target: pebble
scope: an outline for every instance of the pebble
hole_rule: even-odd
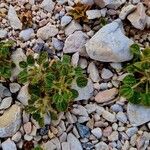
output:
[[[43,0],[42,4],[41,2],[41,7],[45,10],[49,12],[52,12],[53,8],[54,10],[55,3],[51,0]]]
[[[67,137],[67,141],[70,145],[70,150],[83,150],[82,146],[79,140],[71,133],[69,133]]]
[[[145,11],[146,9],[142,3],[138,3],[137,5],[137,9],[132,13],[130,15],[129,14],[127,18],[135,28],[142,30],[145,28],[146,24],[146,15]]]
[[[70,146],[68,142],[63,142],[61,143],[62,149],[63,150],[70,150]]]
[[[92,80],[94,82],[99,82],[100,80],[100,78],[98,70],[94,62],[91,62],[89,65],[87,70],[89,74],[89,76]]]
[[[127,116],[122,112],[118,112],[116,115],[117,120],[118,120],[123,123],[127,123]]]
[[[111,110],[114,112],[122,112],[123,110],[122,106],[119,105],[119,104],[115,104],[111,106]]]
[[[4,98],[0,104],[0,111],[2,109],[6,109],[10,107],[12,102],[12,97],[7,97],[5,98]]]
[[[16,132],[12,137],[12,140],[15,142],[19,142],[21,139],[22,135],[20,131]]]
[[[102,79],[108,79],[112,77],[113,75],[113,74],[109,69],[103,68],[101,74]]]
[[[61,19],[61,26],[64,27],[70,23],[72,19],[72,17],[70,16],[63,16]]]
[[[45,142],[47,143],[43,143],[43,148],[46,150],[55,150],[57,148],[55,144],[54,144],[50,141]]]
[[[104,142],[103,141],[99,142],[99,143],[95,145],[95,149],[98,150],[109,150],[109,146]]]
[[[0,138],[9,137],[13,135],[17,132],[21,125],[21,107],[15,104],[13,105],[7,110],[6,110],[2,116],[0,116]]]
[[[85,69],[87,67],[88,63],[86,59],[82,58],[80,58],[79,61],[79,66],[83,69]]]
[[[77,67],[78,66],[79,56],[79,52],[77,52],[73,54],[71,60],[71,62],[72,66]]]
[[[6,38],[7,34],[8,34],[6,30],[4,29],[0,29],[0,39]]]
[[[9,97],[11,96],[11,94],[8,88],[7,88],[0,83],[0,98]]]
[[[89,142],[85,143],[83,143],[82,146],[84,149],[89,150],[93,149],[94,148],[94,144],[93,144]]]
[[[115,115],[107,111],[103,111],[102,116],[103,118],[112,123],[115,122],[116,122],[116,118]]]
[[[101,128],[93,128],[95,129],[91,130],[91,133],[98,139],[100,139],[102,136],[102,132]]]
[[[126,131],[126,135],[127,133],[128,137],[132,137],[133,135],[137,133],[138,129],[137,127],[130,127],[132,128],[128,128]]]
[[[63,49],[64,43],[56,38],[53,37],[52,40],[52,44],[54,48],[58,51],[61,51]]]
[[[9,86],[11,93],[15,93],[19,91],[21,87],[18,83],[10,83]]]
[[[93,10],[87,10],[86,13],[88,19],[94,19],[102,17],[101,16],[101,10],[95,10],[97,9]]]
[[[37,37],[42,39],[43,40],[47,40],[51,37],[53,37],[58,34],[58,30],[55,25],[51,25],[49,22],[47,25],[38,29],[37,33]]]
[[[117,141],[119,137],[118,131],[113,131],[109,137],[108,135],[108,140],[111,141]]]
[[[9,6],[8,15],[8,19],[12,28],[16,30],[17,29],[22,29],[22,24],[18,17],[14,7],[11,5]]]
[[[31,28],[27,28],[29,29],[22,30],[19,35],[20,39],[24,40],[22,41],[26,41],[30,40],[30,39],[33,35],[34,34],[34,30]]]
[[[110,127],[106,127],[103,131],[103,136],[106,137],[110,136],[112,132],[112,127],[108,126]]]
[[[28,122],[23,125],[23,126],[26,134],[30,134],[32,130],[32,126],[31,122]]]
[[[106,25],[99,30],[86,44],[86,50],[90,58],[92,58],[92,59],[104,62],[122,62],[126,61],[131,60],[133,56],[131,54],[129,51],[129,47],[133,44],[133,41],[124,35],[122,22],[119,18],[111,23]],[[116,38],[119,37],[121,38]]]
[[[95,101],[98,103],[103,103],[108,102],[114,99],[115,97],[118,93],[118,89],[116,88],[112,88],[112,89],[101,91],[95,96]]]
[[[9,138],[10,139],[8,139],[1,144],[3,150],[17,150],[16,144]]]
[[[84,49],[84,46],[86,42],[88,37],[87,36],[86,34],[81,31],[77,31],[71,34],[67,37],[65,42],[64,45],[63,52],[66,53],[71,53],[83,51],[81,50]]]
[[[65,27],[65,34],[68,36],[74,32],[80,30],[82,30],[82,26],[78,23],[76,21],[72,20],[70,24],[69,22],[69,25]]]

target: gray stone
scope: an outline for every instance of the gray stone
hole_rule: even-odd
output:
[[[102,116],[102,117],[108,121],[114,123],[112,122],[116,122],[116,116],[113,114],[107,111],[103,111]]]
[[[122,112],[118,112],[116,115],[117,120],[118,120],[123,123],[127,123],[127,116]]]
[[[79,123],[76,124],[76,125],[79,133],[82,138],[89,138],[90,134],[90,129],[86,126],[83,125]]]
[[[95,10],[97,9],[93,10],[87,10],[86,13],[88,19],[94,19],[102,17],[101,16],[101,10]]]
[[[54,10],[55,3],[51,0],[43,0],[42,4],[41,2],[41,7],[45,10],[49,12],[52,12],[53,8]]]
[[[129,103],[128,102],[127,108],[127,112],[130,123],[134,126],[139,126],[150,121],[150,108],[144,106],[136,105]]]
[[[19,91],[21,87],[18,83],[10,83],[9,86],[11,93],[15,93]]]
[[[13,135],[17,132],[20,127],[21,123],[21,107],[15,104],[13,105],[7,110],[6,110],[2,116],[0,116],[0,138],[9,137]]]
[[[0,83],[0,98],[8,97],[12,95],[11,94],[8,88],[7,88]]]
[[[115,104],[111,106],[111,110],[114,112],[122,112],[123,110],[122,106],[119,105],[119,104]]]
[[[99,142],[99,143],[95,145],[95,149],[98,150],[109,150],[109,147],[105,142],[101,141],[103,142]]]
[[[85,45],[86,42],[88,37],[87,36],[86,34],[81,31],[77,31],[75,32],[67,37],[67,38],[64,45],[63,52],[66,53],[71,53],[83,51],[81,50],[84,49]]]
[[[113,74],[109,69],[103,68],[101,74],[102,79],[108,79],[112,77],[113,75]]]
[[[8,19],[12,28],[15,29],[22,29],[22,24],[18,17],[16,12],[13,6],[11,5],[9,6],[8,15]]]
[[[111,23],[106,25],[99,30],[86,44],[86,50],[90,58],[94,59],[95,60],[106,62],[122,62],[126,61],[131,60],[133,56],[131,54],[129,48],[133,43],[134,42],[124,35],[124,32],[121,20],[119,18]]]
[[[85,142],[87,143],[83,143],[82,146],[85,150],[90,150],[94,149],[94,144],[89,142]]]
[[[52,25],[49,23],[47,25],[38,29],[37,33],[37,37],[42,39],[43,40],[47,40],[51,37],[54,37],[57,33],[58,35],[58,28],[57,30],[56,26]]]
[[[91,133],[98,139],[100,139],[102,136],[102,130],[98,127],[93,129],[92,128]]]
[[[4,29],[0,29],[0,39],[5,38],[7,35],[8,34],[6,30]]]
[[[119,18],[123,20],[132,12],[136,9],[136,6],[131,4],[130,5],[123,7],[119,15]]]
[[[45,142],[47,143],[43,143],[43,148],[46,150],[56,150],[56,148],[57,148],[55,144],[50,141]]]
[[[12,140],[15,142],[19,142],[21,139],[22,135],[20,131],[17,131],[19,132],[15,132],[17,133],[12,136]]]
[[[10,139],[8,139],[2,143],[2,149],[5,150],[17,150],[16,144],[9,138]]]
[[[58,51],[62,50],[64,45],[64,43],[56,38],[52,38],[52,44],[54,48]]]
[[[24,85],[20,90],[18,96],[17,95],[17,100],[19,100],[22,104],[26,106],[27,104],[28,106],[28,101],[30,98],[30,96],[28,92],[28,85]]]
[[[64,27],[70,23],[72,19],[72,17],[70,16],[63,16],[61,19],[61,26]]]
[[[117,141],[119,137],[119,135],[118,131],[113,131],[109,137],[108,135],[108,140],[111,141]]]
[[[69,133],[67,137],[67,141],[70,145],[70,150],[83,150],[83,149],[79,140],[71,133]]]
[[[91,5],[95,4],[94,3],[94,1],[92,0],[80,0],[82,4]]]
[[[12,97],[7,97],[5,98],[4,98],[0,104],[0,111],[1,109],[5,109],[9,108],[12,102]]]
[[[75,98],[75,101],[82,100],[88,100],[93,94],[93,92],[94,90],[92,81],[89,79],[88,78],[88,82],[86,86],[82,88],[77,86],[76,82],[75,80],[72,84],[72,89],[73,89],[77,90],[79,94],[77,98]]]
[[[65,28],[65,33],[67,36],[71,34],[76,31],[81,30],[82,30],[82,26],[78,23],[76,21],[72,20],[70,24]]]
[[[146,19],[146,25],[149,30],[150,27],[150,16],[147,16]]]
[[[27,41],[33,36],[34,32],[35,31],[31,28],[27,28],[29,29],[22,30],[19,35],[19,36],[23,41]]]
[[[145,28],[146,24],[146,15],[145,11],[146,9],[142,3],[138,3],[137,8],[134,12],[129,15],[128,16],[127,18],[135,28],[142,30]]]
[[[137,133],[138,129],[137,127],[132,127],[126,130],[126,135],[127,133],[128,137],[132,137],[133,135]]]
[[[70,150],[70,146],[68,142],[63,142],[61,143],[62,147],[62,150]]]

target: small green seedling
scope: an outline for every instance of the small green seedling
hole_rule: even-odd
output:
[[[83,73],[82,69],[79,67],[74,68],[71,64],[71,60],[70,56],[65,55],[62,60],[58,60],[52,59],[54,60],[49,61],[47,52],[42,52],[39,56],[39,58],[35,60],[31,55],[27,56],[27,60],[26,62],[24,61],[20,62],[20,67],[22,67],[23,71],[19,73],[18,80],[20,83],[24,83],[28,82],[28,89],[30,96],[31,94],[31,99],[29,100],[29,104],[26,108],[27,112],[29,112],[33,117],[33,118],[37,120],[42,127],[44,124],[44,115],[47,114],[51,114],[52,118],[56,118],[58,112],[66,111],[68,109],[69,105],[72,101],[72,100],[78,96],[78,92],[74,89],[71,88],[71,87],[73,80],[76,80],[78,87],[82,87],[86,86],[87,82],[87,79]]]
[[[140,50],[140,48],[137,44],[133,44],[130,49],[131,49],[131,53],[135,56],[134,57],[131,63],[127,65],[127,71],[129,74],[122,80],[123,84],[120,89],[120,94],[126,98],[131,102],[135,104],[141,104],[146,106],[150,106],[150,48],[145,48],[144,50]]]

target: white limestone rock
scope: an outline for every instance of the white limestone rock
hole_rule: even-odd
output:
[[[41,4],[41,8],[42,8],[47,11],[50,12],[52,12],[54,8],[55,4],[52,0],[43,0],[43,2]]]

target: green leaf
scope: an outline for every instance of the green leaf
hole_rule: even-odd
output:
[[[150,60],[148,61],[143,61],[141,65],[142,69],[147,70],[145,69],[150,69]]]
[[[62,94],[61,96],[59,93],[56,93],[54,94],[52,100],[53,98],[53,103],[58,103],[63,100]]]
[[[19,73],[18,78],[18,82],[21,83],[26,83],[28,78],[28,73],[26,69],[25,69]]]
[[[78,91],[74,89],[71,89],[72,95],[73,100],[74,99],[78,97],[79,95]]]
[[[87,78],[83,77],[78,77],[76,80],[77,85],[80,87],[81,87],[81,88],[86,86],[88,81]]]
[[[48,58],[48,53],[46,52],[41,52],[39,56],[38,61],[37,61],[39,65],[45,62],[46,62],[46,61]]]
[[[146,106],[150,106],[150,93],[143,93],[142,96],[142,104],[144,104]]]
[[[132,75],[127,75],[123,80],[122,82],[127,85],[131,85],[131,86],[135,84],[136,84],[136,80],[134,76]]]
[[[31,150],[43,150],[39,145],[34,148]]]
[[[27,63],[25,61],[21,61],[20,63],[19,61],[19,66],[22,68],[26,68],[27,67]]]
[[[56,103],[56,107],[59,112],[66,111],[68,107],[68,103],[64,101]]]
[[[148,47],[144,49],[142,53],[143,53],[145,59],[146,58],[150,58],[150,48]]]
[[[69,64],[71,60],[71,56],[67,55],[64,55],[62,59],[62,63],[67,64]]]
[[[28,55],[27,58],[27,63],[29,66],[33,66],[35,62],[35,61],[32,55]]]
[[[83,74],[82,68],[80,67],[76,67],[75,69],[75,73],[76,77],[82,76]]]
[[[32,117],[38,122],[41,127],[44,126],[44,118],[42,117],[41,116],[39,112],[35,112],[37,113],[32,114]]]
[[[133,55],[140,56],[140,48],[138,44],[133,44],[130,46],[130,50]]]
[[[131,86],[127,85],[123,85],[120,89],[120,93],[123,97],[127,98],[127,99],[132,97],[134,93],[133,88],[132,90]]]
[[[132,103],[136,104],[140,104],[141,102],[141,96],[139,92],[134,92],[132,96],[132,97],[129,98],[129,101]]]

